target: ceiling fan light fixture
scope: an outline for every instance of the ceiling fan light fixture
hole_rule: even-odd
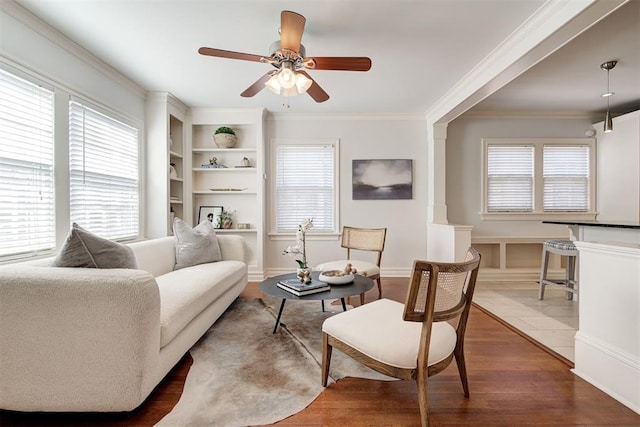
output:
[[[295,85],[298,93],[301,94],[306,92],[311,86],[313,82],[313,81],[303,74],[301,73],[296,73],[296,80]]]
[[[293,68],[293,64],[289,61],[283,61],[281,68],[277,75],[278,81],[281,87],[288,89],[294,87],[296,84],[296,73]]]
[[[265,86],[271,91],[279,95],[281,90],[281,86],[278,80],[277,73],[273,75],[272,75],[270,79],[265,83]]]

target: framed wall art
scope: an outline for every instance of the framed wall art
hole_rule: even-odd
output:
[[[352,160],[352,196],[353,200],[395,199],[412,199],[412,159],[372,159],[370,160]]]

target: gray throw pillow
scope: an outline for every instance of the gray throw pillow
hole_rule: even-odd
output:
[[[213,224],[209,220],[204,221],[192,229],[189,225],[179,218],[174,218],[173,229],[176,242],[176,263],[174,269],[175,270],[195,265],[219,261],[222,259],[221,252]]]
[[[137,263],[133,251],[127,246],[98,236],[84,229],[74,222],[72,228],[63,246],[58,254],[52,264],[53,267],[72,267],[101,268],[105,269],[112,268],[124,268],[137,269]]]

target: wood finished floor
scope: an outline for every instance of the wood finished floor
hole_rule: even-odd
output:
[[[570,372],[570,364],[553,356],[474,306],[469,320],[465,349],[471,397],[464,399],[455,362],[442,373],[428,379],[432,426],[513,426],[532,425],[575,426],[640,426],[640,416]],[[420,422],[415,383],[407,381],[378,381],[353,378],[346,378],[328,387],[309,407],[297,414],[276,424],[281,426],[418,426]],[[186,355],[138,409],[129,413],[107,414],[78,414],[24,413],[0,411],[0,426],[152,426],[171,410],[179,399],[192,361],[190,355]],[[407,279],[389,279],[383,279],[384,297],[400,301],[404,301]],[[250,283],[241,298],[254,298],[263,296],[255,283]],[[367,294],[367,301],[375,299],[377,291],[373,290]],[[351,304],[358,305],[358,298],[352,298]]]

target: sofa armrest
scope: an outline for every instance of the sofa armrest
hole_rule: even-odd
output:
[[[158,364],[160,333],[160,299],[156,280],[148,273],[141,270],[36,267],[32,266],[11,266],[0,270],[0,408],[27,411],[121,411],[135,409],[154,387],[154,374]]]
[[[242,236],[232,235],[217,235],[217,237],[220,247],[223,260],[234,260],[246,263],[248,258],[247,253],[246,241]]]

